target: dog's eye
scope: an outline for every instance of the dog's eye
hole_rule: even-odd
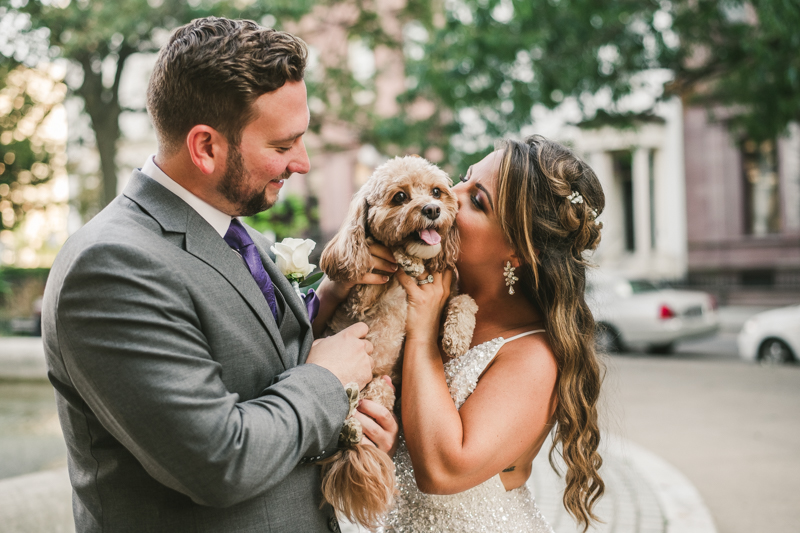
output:
[[[434,188],[432,191],[432,196],[437,199],[440,198],[441,194],[441,190],[438,188]]]
[[[404,192],[397,192],[393,198],[393,201],[398,204],[402,203],[406,200],[407,196]]]

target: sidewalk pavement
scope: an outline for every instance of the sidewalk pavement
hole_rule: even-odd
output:
[[[66,467],[0,480],[0,522],[2,531],[6,533],[75,533],[71,501],[72,491]]]
[[[605,460],[601,472],[606,484],[606,493],[595,509],[603,522],[588,530],[594,533],[717,533],[712,518],[697,490],[684,475],[661,458],[632,442],[606,434],[601,452]],[[0,506],[0,522],[8,526],[20,524],[5,531],[34,532],[43,531],[71,531],[69,508],[70,490],[65,490],[66,470],[61,469],[27,475],[0,481],[0,502],[18,502]],[[561,501],[565,482],[550,467],[547,456],[550,444],[546,442],[534,463],[529,486],[535,495],[540,509],[557,533],[577,533],[581,531],[564,509]],[[46,380],[46,366],[40,337],[0,338],[0,380]],[[725,327],[737,331],[748,317],[762,309],[748,308],[720,311]],[[353,533],[360,530],[351,525],[343,524],[343,531]],[[37,506],[41,513],[32,512],[32,506]]]

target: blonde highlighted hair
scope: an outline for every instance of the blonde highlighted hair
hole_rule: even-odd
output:
[[[498,212],[501,228],[523,263],[518,272],[520,290],[538,309],[544,318],[550,342],[558,366],[556,422],[550,461],[555,470],[554,455],[560,451],[566,466],[564,506],[586,530],[592,520],[598,520],[592,508],[604,492],[604,483],[598,472],[603,460],[598,452],[600,437],[597,406],[604,370],[595,352],[594,341],[595,322],[584,298],[587,262],[583,252],[595,249],[599,242],[602,225],[595,220],[604,208],[605,200],[601,186],[594,172],[567,148],[538,135],[522,141],[507,141],[500,148],[503,154],[498,180]]]

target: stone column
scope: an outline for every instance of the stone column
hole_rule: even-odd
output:
[[[633,155],[632,171],[634,208],[635,238],[635,255],[639,264],[646,262],[651,254],[650,217],[649,151],[647,148],[639,147],[634,150]]]

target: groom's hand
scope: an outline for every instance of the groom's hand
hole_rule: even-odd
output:
[[[359,402],[358,408],[354,415],[362,424],[363,434],[362,444],[374,445],[392,457],[396,450],[399,440],[399,426],[396,418],[391,411],[378,403],[368,399],[364,399]],[[382,377],[391,385],[391,379],[387,376]]]
[[[314,341],[306,362],[308,364],[315,364],[329,370],[345,385],[352,382],[358,383],[360,390],[372,380],[372,370],[374,362],[370,355],[374,349],[372,343],[365,338],[369,331],[368,327],[364,322],[359,322],[343,330],[335,335]]]

